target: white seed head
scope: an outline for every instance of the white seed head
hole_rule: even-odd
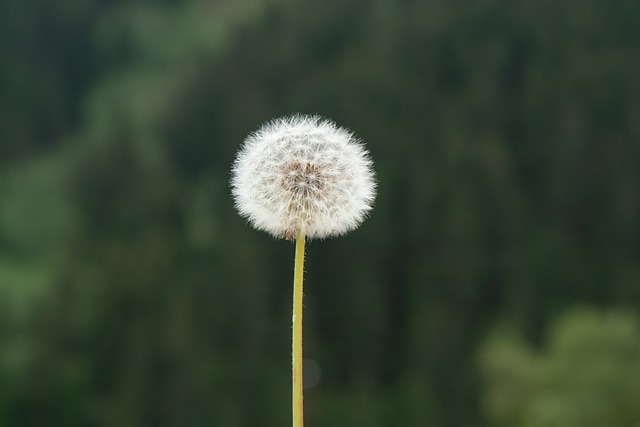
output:
[[[371,209],[375,196],[376,185],[370,157],[363,145],[349,130],[338,127],[332,121],[316,116],[295,115],[270,121],[246,138],[232,166],[231,188],[237,210],[256,228],[278,237],[293,239],[299,230],[309,238],[323,238],[342,234],[358,227]]]

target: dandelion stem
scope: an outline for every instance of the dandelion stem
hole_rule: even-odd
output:
[[[304,232],[298,231],[296,238],[295,263],[294,272],[293,311],[292,324],[293,322],[292,333],[292,399],[293,427],[303,427],[303,370],[302,347],[302,312],[303,290],[303,276],[305,241],[305,237]]]

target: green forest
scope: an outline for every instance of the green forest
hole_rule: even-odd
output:
[[[8,0],[0,2],[0,427],[266,427],[291,425],[291,302],[294,244],[254,230],[235,210],[229,185],[231,166],[242,141],[266,121],[294,113],[322,115],[351,130],[365,143],[374,162],[378,193],[372,213],[359,229],[341,238],[309,241],[305,269],[304,354],[314,380],[305,391],[306,426],[433,427],[638,427],[640,419],[640,2],[629,0],[326,0]]]

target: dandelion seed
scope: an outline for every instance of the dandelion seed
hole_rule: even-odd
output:
[[[323,238],[343,234],[359,226],[371,209],[375,196],[376,186],[370,158],[367,151],[351,132],[317,116],[296,115],[271,121],[247,137],[233,165],[231,184],[237,210],[256,228],[291,241],[300,230],[309,238]]]

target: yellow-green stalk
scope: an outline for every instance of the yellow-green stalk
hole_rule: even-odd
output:
[[[293,306],[292,327],[292,401],[293,427],[303,427],[304,422],[303,415],[303,369],[302,346],[302,328],[303,280],[304,257],[305,247],[305,234],[299,230],[296,237],[296,244],[294,270]]]

